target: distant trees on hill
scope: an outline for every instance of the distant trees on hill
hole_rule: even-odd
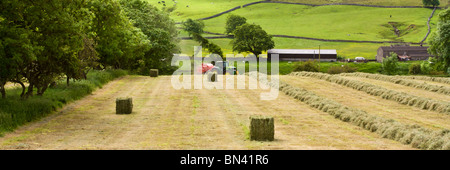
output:
[[[438,0],[422,0],[423,4],[423,5],[428,6],[434,6],[432,7],[439,6],[440,5],[440,1]]]

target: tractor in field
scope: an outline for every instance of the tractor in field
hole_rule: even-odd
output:
[[[213,72],[217,74],[230,75],[235,75],[239,74],[235,66],[230,66],[228,61],[216,61],[211,63],[214,63],[212,64],[206,63],[202,63],[201,68],[198,69],[198,72],[200,72],[203,74],[210,72]]]

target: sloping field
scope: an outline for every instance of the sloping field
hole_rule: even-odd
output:
[[[151,4],[159,8],[165,8],[172,7],[176,4],[175,10],[172,12],[171,17],[176,21],[181,21],[190,18],[197,19],[207,17],[230,9],[239,6],[253,2],[256,2],[260,0],[223,0],[219,1],[215,0],[175,0],[177,1],[169,0],[165,0],[166,7],[164,6],[161,0],[146,0]]]
[[[270,34],[298,36],[310,37],[326,39],[352,40],[383,41],[394,41],[417,42],[421,41],[427,32],[427,18],[432,14],[432,9],[420,8],[382,8],[340,5],[314,7],[301,5],[261,3],[236,10],[230,13],[246,17],[248,23],[254,23],[259,25]],[[205,21],[206,31],[221,33],[225,32],[225,24],[227,15],[223,15],[216,18],[210,19]],[[394,26],[400,30],[400,34],[396,35],[394,31]],[[433,26],[436,22],[436,17],[430,21]],[[435,12],[439,13],[440,9]]]
[[[19,129],[0,138],[0,149],[7,149],[413,149],[393,140],[386,139],[377,134],[363,129],[359,127],[339,120],[321,111],[283,94],[273,101],[259,101],[259,94],[264,90],[176,90],[170,87],[170,77],[164,76],[156,78],[137,76],[128,76],[119,80],[114,81],[81,100],[72,103],[41,121],[28,124]],[[270,115],[275,117],[275,142],[256,142],[247,140],[249,116],[255,114]],[[133,97],[134,108],[132,115],[116,115],[114,105],[116,97]]]

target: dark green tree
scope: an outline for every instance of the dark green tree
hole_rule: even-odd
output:
[[[398,72],[397,71],[399,65],[398,62],[398,55],[396,53],[392,52],[391,52],[389,56],[388,56],[382,60],[382,68],[385,73],[389,75],[393,75]]]
[[[111,66],[115,68],[128,69],[138,60],[143,58],[144,54],[148,51],[151,46],[147,36],[142,33],[141,29],[134,27],[132,22],[127,16],[120,3],[114,0],[93,0],[89,2],[89,9],[93,12],[94,16],[92,27],[92,32],[95,33],[94,41],[96,45],[96,50],[99,55],[99,62],[104,66]]]
[[[436,31],[432,33],[429,39],[428,40],[429,45],[430,43],[430,47],[428,50],[431,54],[435,56],[438,62],[443,66],[440,71],[447,71],[450,66],[450,9],[446,9],[439,14],[439,19],[437,25]]]
[[[6,92],[4,86],[8,81],[18,83],[22,86],[22,91],[21,96],[25,96],[24,95],[26,88],[23,83],[23,79],[24,69],[28,62],[29,64],[36,59],[42,49],[42,48],[32,41],[31,42],[31,37],[35,35],[31,30],[17,27],[19,25],[13,25],[14,23],[4,20],[0,22],[0,91],[2,95],[2,99],[6,97]]]
[[[227,34],[231,34],[235,31],[237,27],[242,25],[246,23],[246,18],[243,17],[238,15],[237,15],[232,14],[228,15],[226,23],[226,29],[225,33]]]
[[[174,70],[171,65],[169,60],[174,54],[179,52],[178,42],[180,41],[177,38],[178,32],[176,28],[175,23],[169,16],[168,12],[161,10],[142,0],[120,0],[121,3],[128,17],[133,21],[133,25],[141,30],[147,37],[150,42],[151,47],[145,54],[141,61],[136,62],[136,64],[142,63],[142,65],[135,65],[135,69],[138,68],[142,74],[148,74],[149,70],[153,68],[159,69],[161,74],[168,73]]]
[[[438,0],[422,0],[424,6],[434,6],[432,7],[439,6],[440,5],[440,1]]]
[[[204,31],[204,26],[205,26],[203,22],[198,20],[192,20],[190,18],[183,22],[183,30],[187,32],[189,32],[188,33],[190,37],[193,33],[202,34]]]
[[[15,79],[21,82],[21,77],[26,78],[29,84],[25,98],[32,95],[35,88],[38,95],[42,95],[47,89],[49,84],[64,73],[68,68],[77,67],[78,58],[77,54],[83,47],[82,36],[89,23],[89,10],[86,8],[84,0],[47,0],[25,1],[5,0],[1,2],[1,17],[6,24],[8,29],[14,29],[19,30],[20,37],[14,37],[12,33],[7,37],[15,40],[24,48],[31,52],[22,53],[19,57],[20,68],[16,72]],[[13,52],[10,51],[5,53],[8,59]],[[38,54],[34,49],[40,49]]]
[[[261,26],[253,24],[245,24],[243,25],[238,27],[234,32],[234,38],[231,42],[233,50],[233,51],[242,52],[251,52],[258,57],[262,52],[263,51],[270,50],[268,49],[274,48],[275,44],[273,40],[272,41],[272,36],[268,35],[261,27]]]

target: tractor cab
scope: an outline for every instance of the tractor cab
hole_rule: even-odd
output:
[[[215,66],[210,70],[217,73],[236,75],[238,74],[236,67],[232,66],[230,66],[228,61],[214,61],[211,63]]]

